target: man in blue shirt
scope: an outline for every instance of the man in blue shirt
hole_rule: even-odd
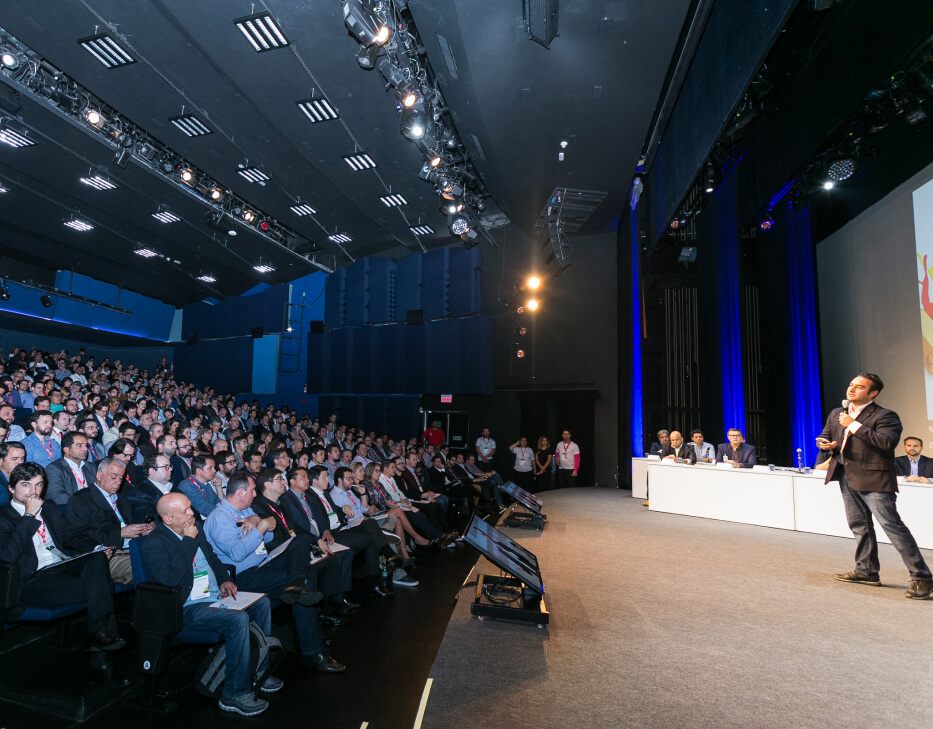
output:
[[[215,460],[212,456],[199,456],[192,457],[191,463],[192,475],[178,484],[177,490],[187,496],[193,509],[202,519],[206,519],[221,502],[212,481],[216,473]]]
[[[32,432],[22,441],[27,453],[27,461],[36,463],[43,467],[47,466],[53,461],[62,457],[60,444],[51,438],[53,419],[51,412],[47,410],[40,410],[32,413],[29,417],[29,422]]]
[[[334,673],[343,672],[347,669],[331,657],[326,651],[316,611],[312,607],[324,598],[320,592],[310,590],[307,581],[311,540],[307,535],[296,537],[277,558],[269,561],[266,543],[271,542],[276,522],[274,518],[259,519],[250,506],[257,494],[255,480],[250,473],[237,472],[228,480],[226,497],[211,513],[204,525],[204,531],[211,546],[221,561],[236,568],[238,586],[244,590],[269,594],[292,606],[303,664],[320,671]]]

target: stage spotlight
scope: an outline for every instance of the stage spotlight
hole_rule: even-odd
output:
[[[181,168],[179,172],[180,178],[183,182],[187,183],[191,183],[194,179],[194,172],[189,168]]]
[[[214,188],[210,193],[210,198],[214,201],[220,201],[223,196],[223,191],[219,188]]]
[[[680,227],[680,220],[679,218],[675,218],[670,221],[669,226],[671,230],[678,230]]]
[[[52,306],[52,300],[50,296],[46,294],[40,295],[40,301],[43,307],[48,308]]]
[[[524,358],[525,356],[525,351],[522,349],[518,349],[516,352],[516,357],[520,359]]]
[[[527,284],[529,288],[534,289],[539,288],[541,282],[539,277],[533,276],[528,279]]]
[[[848,157],[836,159],[830,163],[827,174],[833,181],[843,181],[852,177],[857,168],[855,159]]]
[[[537,300],[533,299],[532,299],[527,302],[527,306],[530,311],[535,311],[537,310],[539,305]]]
[[[0,51],[0,61],[3,67],[13,70],[17,69],[21,65],[22,61],[20,55],[10,48],[4,46]]]
[[[249,209],[243,211],[241,216],[243,220],[249,223],[253,222],[255,218],[255,213]]]
[[[515,333],[519,336],[524,336],[528,333],[527,327],[521,326],[523,327],[516,327],[515,329]]]
[[[343,7],[345,24],[350,32],[358,42],[365,46],[376,44],[384,44],[390,36],[390,30],[386,25],[382,24],[371,10],[363,7],[361,0],[347,0]]]
[[[448,228],[452,235],[460,236],[469,232],[471,228],[469,220],[466,215],[458,214],[454,214],[449,217],[448,224]]]
[[[97,128],[102,128],[106,122],[100,113],[92,108],[88,108],[84,114],[86,121],[93,126]]]
[[[3,284],[0,288],[0,300],[7,301],[10,299],[10,295],[9,290],[6,284]]]
[[[715,190],[716,179],[715,170],[711,161],[707,165],[705,184],[705,190],[707,193],[711,193]]]
[[[418,95],[412,87],[407,84],[396,89],[396,95],[400,104],[407,109],[412,107],[418,102]]]
[[[872,104],[865,107],[865,114],[864,121],[866,133],[871,134],[876,134],[886,128],[887,124],[886,116],[881,105],[877,104]]]
[[[131,158],[131,150],[126,148],[121,148],[114,154],[113,163],[122,169],[126,168]]]
[[[368,46],[364,45],[360,45],[359,49],[356,55],[357,62],[362,69],[366,70],[370,70],[374,68],[376,58],[380,51],[380,47],[376,45]]]
[[[759,226],[760,230],[766,232],[771,230],[774,225],[774,221],[769,211],[762,214],[759,222]]]
[[[524,314],[524,310],[525,311],[523,306],[517,306],[515,310],[516,315],[520,315]]]
[[[407,138],[411,140],[419,140],[425,135],[427,122],[424,114],[415,106],[403,110],[401,118],[401,133]]]
[[[828,180],[823,183],[823,187],[825,190],[829,190],[833,189],[834,185],[834,181]]]

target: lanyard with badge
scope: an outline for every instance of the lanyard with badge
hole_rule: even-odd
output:
[[[207,570],[197,571],[197,555],[192,561],[193,573],[193,583],[190,595],[190,600],[195,601],[210,597],[210,585],[209,574]]]

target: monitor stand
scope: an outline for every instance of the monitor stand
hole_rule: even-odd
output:
[[[517,578],[503,574],[499,576],[479,574],[477,578],[477,587],[474,601],[470,606],[471,614],[482,620],[489,618],[502,619],[537,625],[538,628],[543,628],[549,623],[549,614],[545,605],[544,597],[528,587]]]
[[[526,511],[518,511],[514,509],[504,518],[502,524],[509,527],[528,528],[543,530],[547,517],[543,514],[534,512],[528,509],[521,504],[517,503],[514,506],[523,508]]]

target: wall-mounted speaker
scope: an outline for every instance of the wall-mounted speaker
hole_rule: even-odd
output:
[[[263,337],[263,326],[256,326],[251,328],[251,335],[253,339],[258,339]]]
[[[420,309],[416,310],[408,310],[406,314],[406,321],[408,325],[419,325],[423,324],[423,310]]]
[[[187,336],[186,341],[188,345],[196,345],[198,342],[197,333],[192,333]]]
[[[309,323],[309,334],[320,334],[324,332],[324,320],[311,320]]]

